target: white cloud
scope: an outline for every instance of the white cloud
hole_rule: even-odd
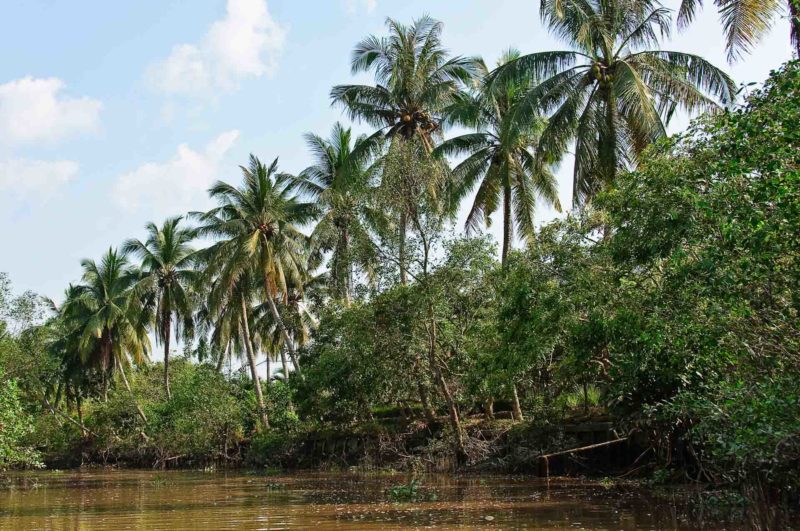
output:
[[[175,46],[168,57],[150,66],[147,73],[148,81],[156,90],[170,94],[209,95],[214,89],[233,90],[241,80],[251,77],[271,76],[277,68],[277,61],[283,47],[286,29],[274,21],[269,12],[265,0],[227,0],[226,17],[213,23],[199,44],[180,44]]]
[[[0,146],[13,147],[38,142],[52,142],[63,139],[71,135],[95,130],[99,125],[99,114],[103,103],[86,97],[76,98],[66,97],[60,94],[64,86],[64,82],[57,78],[48,78],[40,79],[28,77],[0,84]]]
[[[179,146],[175,157],[169,161],[143,164],[131,172],[118,177],[114,187],[114,200],[127,211],[145,210],[154,215],[162,216],[179,214],[191,208],[198,208],[207,202],[207,190],[213,182],[219,178],[219,171],[223,158],[239,137],[239,131],[232,130],[223,133],[207,144],[203,151],[195,151],[185,144]]]
[[[25,159],[11,159],[4,161],[0,161],[0,191],[9,191],[18,198],[46,199],[50,196],[59,188],[77,176],[79,167],[76,162],[67,160],[55,161],[48,161]]]
[[[346,10],[349,14],[354,15],[362,12],[363,11],[370,13],[374,12],[377,6],[377,0],[345,0],[344,5]]]

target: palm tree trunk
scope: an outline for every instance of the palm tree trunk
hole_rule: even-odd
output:
[[[511,249],[513,234],[513,225],[511,217],[511,207],[512,193],[510,183],[505,183],[503,193],[504,197],[503,214],[503,243],[501,259],[501,265],[504,270],[506,268],[508,255]]]
[[[800,0],[789,0],[789,7],[788,9],[790,17],[790,23],[791,41],[794,46],[794,51],[797,58],[800,58]]]
[[[285,349],[282,348],[281,350],[280,348],[282,366],[285,380],[288,381],[289,373]]]
[[[140,417],[146,424],[148,421],[135,396],[127,378],[123,365],[121,363],[117,363],[117,366],[122,379],[125,386],[130,395],[134,405]]]
[[[100,340],[101,344],[101,356],[102,388],[103,402],[108,402],[108,384],[109,386],[108,377],[109,375],[111,362],[110,357],[110,336],[108,330],[104,327]]]
[[[220,355],[218,358],[216,366],[216,370],[218,373],[222,371],[223,363],[224,365],[224,360],[227,358],[230,346],[230,342],[228,342],[227,344],[226,342],[225,350]]]
[[[400,281],[401,285],[407,285],[406,255],[406,234],[408,221],[406,212],[402,211],[400,215],[399,240],[399,267]]]
[[[511,190],[510,183],[505,183],[504,188],[504,214],[503,245],[501,263],[503,269],[507,268],[507,261],[513,235],[513,225],[511,217]],[[512,413],[514,418],[518,421],[522,421],[522,414],[517,392],[516,386],[512,381],[513,401],[513,409]]]
[[[269,421],[261,386],[260,380],[257,371],[257,367],[255,357],[252,346],[252,342],[247,315],[247,307],[244,294],[241,294],[241,308],[242,312],[241,317],[242,329],[245,337],[243,339],[248,358],[249,363],[259,410],[259,416],[265,430],[269,428]]]
[[[617,155],[616,114],[616,98],[612,87],[607,87],[606,101],[605,128],[605,133],[606,137],[600,148],[602,160],[602,168],[605,187],[609,185],[615,180],[617,171]]]
[[[349,244],[349,232],[345,229],[342,234],[341,241],[341,246],[342,250],[341,254],[345,263],[340,265],[343,273],[342,284],[342,289],[344,296],[345,306],[350,308],[352,300],[352,295],[351,291],[352,287],[352,271]]]
[[[514,418],[517,422],[521,422],[525,420],[522,412],[518,394],[516,384],[512,382],[513,407],[512,413]]]
[[[169,380],[169,352],[171,328],[171,313],[166,311],[163,317],[164,329],[164,385],[168,401],[171,398],[171,394]]]
[[[273,317],[285,341],[295,372],[302,378],[302,375],[299,364],[297,360],[293,342],[276,306],[273,296],[274,296],[274,291],[269,277],[265,272],[264,277],[266,296],[267,302]]]

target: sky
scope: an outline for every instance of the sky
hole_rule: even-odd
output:
[[[130,237],[144,238],[144,223],[209,207],[206,190],[216,179],[239,182],[239,167],[251,152],[267,162],[279,156],[281,170],[299,173],[310,161],[302,136],[306,131],[326,135],[336,120],[348,122],[340,109],[330,106],[329,92],[332,85],[368,81],[368,77],[352,78],[349,66],[351,48],[367,34],[384,35],[386,16],[407,22],[425,13],[444,22],[443,43],[454,55],[482,55],[490,65],[511,45],[525,52],[564,49],[564,45],[548,34],[539,21],[537,0],[325,0],[117,0],[4,0],[0,29],[0,165],[0,272],[8,273],[16,291],[32,290],[60,301],[65,286],[80,279],[80,259],[96,257]],[[738,83],[763,81],[770,71],[790,58],[787,20],[777,20],[773,30],[744,60],[728,65],[715,9],[709,5],[689,30],[675,34],[662,47],[700,54],[730,73]],[[558,173],[562,203],[569,205],[571,164],[568,159]],[[543,207],[536,212],[539,223],[552,219],[557,213]],[[677,117],[671,131],[685,127],[689,117]],[[675,7],[677,0],[665,0],[667,7]],[[368,132],[367,126],[353,125],[360,132]],[[499,237],[500,222],[491,231]]]

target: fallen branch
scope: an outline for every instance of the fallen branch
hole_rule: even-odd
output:
[[[79,427],[84,435],[88,433],[89,434],[97,438],[100,438],[96,433],[89,429],[83,424],[69,416],[59,411],[52,406],[46,397],[43,397],[43,402],[44,404],[54,416],[60,417],[74,424]]]
[[[626,441],[628,440],[628,437],[624,437],[613,440],[572,449],[539,456],[540,459],[543,458],[547,459],[548,458],[589,450],[601,447],[607,446]]]
[[[586,451],[627,441],[629,437],[624,437],[608,441],[594,444],[586,446],[552,453],[539,456],[538,458],[544,466],[544,476],[549,478],[549,458]]]

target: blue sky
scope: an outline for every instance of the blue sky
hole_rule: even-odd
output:
[[[352,46],[366,34],[382,34],[387,15],[406,22],[425,13],[445,22],[444,44],[457,55],[482,55],[490,64],[509,45],[530,52],[563,47],[540,26],[537,0],[471,0],[451,1],[330,0],[326,1],[274,0],[146,0],[128,1],[6,0],[0,27],[0,49],[5,51],[0,68],[0,269],[9,273],[16,290],[31,289],[59,300],[66,284],[80,279],[80,258],[95,257],[129,237],[141,237],[145,222],[209,206],[204,191],[215,179],[239,180],[238,166],[251,152],[268,161],[279,155],[282,169],[297,173],[309,163],[301,134],[311,131],[325,135],[336,120],[345,121],[340,111],[329,106],[328,92],[333,84],[352,82],[348,62]],[[779,19],[772,33],[747,58],[728,66],[715,10],[708,6],[695,25],[662,46],[701,54],[732,74],[738,83],[758,81],[790,57],[787,22]],[[569,204],[569,162],[560,170],[563,202]],[[554,213],[541,208],[538,220],[552,219]],[[688,120],[681,116],[672,129],[684,127]]]

